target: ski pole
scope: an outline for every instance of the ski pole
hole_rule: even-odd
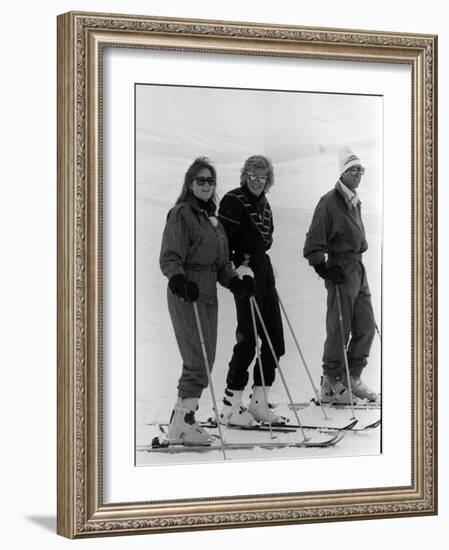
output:
[[[225,443],[220,422],[219,421],[218,409],[212,382],[211,373],[205,345],[204,338],[199,315],[198,308],[196,302],[193,302],[193,306],[196,320],[197,327],[200,339],[206,370],[213,403],[213,407],[216,418],[216,421],[219,433],[219,436],[222,446],[223,455],[225,460],[227,459],[225,449]]]
[[[352,418],[355,419],[355,415],[352,395],[352,391],[350,377],[348,360],[347,355],[347,342],[345,341],[342,309],[340,295],[339,285],[335,283],[337,305],[339,322],[341,338],[342,342],[343,354],[345,366],[350,402],[352,414]]]
[[[265,405],[268,411],[269,407],[264,375],[262,366],[258,336],[254,309],[253,296],[251,296],[249,300],[252,320],[254,334],[256,349],[256,355],[262,384],[262,388]],[[274,439],[272,428],[272,424],[269,420],[270,439]]]
[[[320,405],[325,419],[327,420],[329,419],[323,406],[316,387],[307,364],[292,326],[282,301],[280,297],[278,292],[276,290],[278,299],[280,306],[288,325],[301,359],[315,394],[317,401]]]
[[[290,403],[300,430],[303,437],[304,442],[308,441],[310,438],[307,437],[305,433],[297,411],[296,409],[285,379],[277,357],[263,319],[260,310],[256,301],[253,296],[249,298],[253,303],[255,310],[257,314],[270,349],[274,360],[278,369]]]
[[[377,323],[375,323],[375,328],[379,338],[380,342],[381,346],[382,344],[382,339],[380,331],[378,327]]]

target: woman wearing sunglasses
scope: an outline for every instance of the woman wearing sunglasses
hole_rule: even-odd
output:
[[[160,266],[163,273],[168,279],[167,299],[169,311],[182,361],[182,370],[178,385],[178,398],[171,415],[168,433],[170,444],[207,445],[211,444],[211,436],[195,421],[195,414],[201,394],[209,382],[192,302],[196,301],[210,369],[214,363],[217,337],[217,281],[238,296],[249,296],[255,293],[255,280],[247,276],[240,279],[229,259],[228,243],[224,229],[215,216],[217,202],[216,193],[216,170],[207,158],[201,157],[195,160],[186,172],[182,189],[175,205],[168,214],[163,236],[160,255]]]
[[[274,350],[275,358],[263,331],[260,332],[262,374],[256,361],[253,372],[253,383],[250,402],[248,407],[244,404],[243,394],[249,379],[248,371],[256,353],[256,341],[249,300],[238,295],[235,296],[237,316],[236,341],[230,361],[220,418],[221,423],[230,425],[251,426],[257,421],[273,424],[282,424],[286,422],[267,402],[269,391],[275,379],[276,360],[283,355],[285,350],[282,321],[271,262],[267,252],[273,243],[273,219],[270,205],[265,195],[274,183],[273,167],[269,159],[260,155],[253,155],[246,160],[242,169],[239,187],[228,192],[220,202],[219,217],[227,233],[233,263],[240,271],[244,265],[253,272],[257,287],[256,301],[260,310]]]

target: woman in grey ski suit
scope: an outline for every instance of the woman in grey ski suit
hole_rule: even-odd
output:
[[[249,296],[255,293],[255,281],[249,277],[240,278],[233,268],[229,258],[228,242],[224,229],[215,216],[216,204],[216,171],[207,158],[197,158],[190,167],[185,176],[182,192],[175,205],[168,214],[163,236],[160,255],[160,266],[163,274],[169,279],[167,291],[168,307],[182,361],[182,372],[178,384],[178,400],[171,416],[168,434],[171,443],[192,444],[210,444],[210,436],[195,421],[194,414],[203,390],[208,386],[208,378],[192,301],[196,303],[204,338],[205,347],[210,368],[214,364],[217,336],[217,313],[218,309],[216,285],[217,281],[238,296]]]

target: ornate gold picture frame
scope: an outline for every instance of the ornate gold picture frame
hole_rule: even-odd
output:
[[[58,16],[58,533],[69,538],[111,535],[275,525],[310,522],[429,515],[437,514],[437,232],[437,36],[409,34],[168,18],[71,12]],[[293,485],[291,491],[274,492],[262,489],[260,494],[221,494],[187,498],[181,491],[178,498],[155,498],[149,485],[146,499],[109,501],[103,497],[110,472],[105,470],[104,425],[106,412],[103,406],[105,362],[103,333],[105,309],[103,249],[104,236],[104,207],[103,94],[108,83],[103,81],[104,52],[111,48],[131,52],[191,52],[203,55],[239,56],[248,63],[257,58],[311,60],[333,63],[381,64],[394,67],[399,65],[410,68],[411,102],[410,178],[406,184],[410,190],[411,201],[406,206],[411,221],[409,225],[411,261],[405,272],[411,280],[411,307],[402,313],[411,327],[409,336],[411,347],[404,355],[410,374],[410,423],[403,428],[411,432],[408,467],[411,473],[409,484],[347,487],[300,491]]]

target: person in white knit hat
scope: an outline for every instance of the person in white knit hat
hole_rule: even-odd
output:
[[[361,204],[357,191],[365,171],[359,158],[349,147],[343,147],[338,154],[339,178],[334,188],[323,196],[316,207],[304,245],[304,256],[320,277],[324,279],[327,290],[326,338],[323,355],[323,375],[321,381],[321,398],[323,402],[342,404],[350,403],[349,385],[351,388],[353,400],[361,399],[371,401],[377,401],[380,397],[362,381],[361,376],[367,363],[376,327],[365,267],[362,262],[362,255],[368,248],[361,212]],[[337,284],[340,292],[345,343],[349,341],[347,352],[350,377],[350,385],[347,380],[338,314],[336,290]]]

